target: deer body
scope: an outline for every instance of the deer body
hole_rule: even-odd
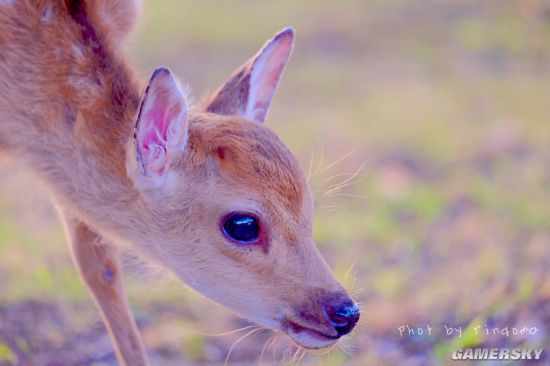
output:
[[[114,242],[121,240],[130,241],[146,256],[167,267],[190,286],[239,314],[267,327],[283,330],[305,348],[327,347],[353,328],[359,316],[354,304],[332,275],[311,239],[312,201],[308,186],[296,159],[272,132],[262,125],[293,44],[293,31],[284,30],[232,76],[204,106],[190,108],[178,83],[168,69],[157,69],[146,86],[138,82],[117,49],[136,18],[138,6],[131,0],[62,1],[58,0],[3,0],[0,7],[0,150],[28,165],[49,188],[65,223],[73,257],[82,277],[93,293],[115,345],[120,363],[132,365],[146,364],[146,357],[124,293],[118,256]]]

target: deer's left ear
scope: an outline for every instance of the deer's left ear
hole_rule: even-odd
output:
[[[165,183],[171,164],[185,149],[188,137],[188,109],[185,95],[172,73],[167,68],[158,68],[152,75],[142,101],[134,132],[134,141],[130,157],[130,164],[128,168],[130,175],[140,188],[157,188]]]
[[[266,117],[280,79],[292,51],[294,43],[294,32],[292,28],[287,28],[276,35],[273,39],[269,40],[259,52],[238,69],[234,73],[229,79],[215,94],[205,109],[209,112],[225,115],[237,115],[243,118],[260,123],[264,121]]]

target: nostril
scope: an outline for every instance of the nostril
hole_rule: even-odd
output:
[[[334,327],[340,337],[341,336],[350,333],[356,324],[359,319],[360,315],[357,305],[349,302],[347,302],[338,306],[325,305],[325,310],[332,326]]]

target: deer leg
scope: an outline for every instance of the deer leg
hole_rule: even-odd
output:
[[[109,241],[97,234],[85,224],[65,215],[66,228],[68,233],[72,257],[75,264],[79,271],[82,278],[91,291],[101,312],[103,320],[108,330],[120,364],[130,366],[148,365],[146,354],[123,287],[122,271],[118,253],[115,246]]]

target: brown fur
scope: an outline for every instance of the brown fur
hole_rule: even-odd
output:
[[[116,48],[135,20],[137,5],[131,0],[39,0],[4,0],[0,7],[0,149],[32,168],[50,189],[66,223],[75,262],[84,280],[93,292],[118,351],[121,364],[141,365],[147,362],[123,290],[118,256],[111,242],[121,240],[130,241],[147,257],[169,268],[192,287],[232,310],[262,325],[287,331],[299,342],[305,342],[291,330],[293,324],[300,324],[330,335],[335,332],[324,319],[321,301],[328,296],[348,297],[313,244],[311,230],[313,205],[308,185],[296,159],[272,131],[263,126],[232,115],[243,94],[231,95],[232,81],[221,88],[207,110],[193,109],[189,118],[189,142],[183,154],[172,163],[170,181],[154,192],[140,189],[133,176],[137,162],[132,136],[143,89]],[[244,208],[260,215],[267,242],[263,248],[231,246],[220,234],[219,220],[224,213]],[[303,344],[308,347],[323,347],[331,342],[320,345]]]
[[[244,104],[248,97],[248,91],[247,87],[249,83],[250,75],[250,62],[244,67],[236,71],[222,87],[214,93],[206,109],[208,112],[226,115],[238,115],[236,106]]]
[[[301,169],[294,155],[287,149],[273,132],[263,126],[238,119],[219,116],[211,114],[199,114],[191,121],[190,130],[190,153],[188,159],[197,164],[204,163],[206,156],[217,154],[223,171],[234,184],[251,185],[254,190],[266,192],[266,199],[272,200],[271,206],[277,206],[283,204],[286,209],[298,217],[303,203],[302,198],[307,189],[307,185]],[[219,156],[218,151],[223,151],[223,156]]]

